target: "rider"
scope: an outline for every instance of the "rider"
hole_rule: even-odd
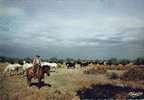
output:
[[[33,69],[34,73],[34,74],[38,71],[41,64],[41,60],[39,55],[36,55],[33,60],[34,70]]]

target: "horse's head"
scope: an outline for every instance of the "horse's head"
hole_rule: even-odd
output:
[[[45,65],[41,67],[43,68],[42,69],[44,73],[46,73],[49,77],[50,75],[50,66],[46,65]]]

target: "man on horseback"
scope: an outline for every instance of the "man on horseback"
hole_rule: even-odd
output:
[[[43,66],[41,64],[41,60],[39,55],[36,55],[34,58],[32,64],[33,62],[33,67],[28,67],[30,68],[26,69],[27,83],[29,87],[31,86],[31,82],[32,78],[37,79],[38,79],[38,86],[39,88],[43,85],[41,85],[41,80],[44,79],[46,73],[49,77],[50,73],[50,66],[47,65]]]
[[[41,60],[39,55],[36,55],[33,60],[34,70],[33,68],[34,74],[36,74],[37,70],[38,72],[41,65]]]

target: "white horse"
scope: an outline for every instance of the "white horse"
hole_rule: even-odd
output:
[[[11,75],[16,73],[17,75],[18,73],[20,68],[22,68],[22,66],[21,65],[16,63],[17,64],[8,64],[4,70],[4,73],[9,73]]]
[[[50,66],[50,70],[51,68],[53,72],[54,71],[56,70],[58,65],[55,63],[43,62],[42,61],[41,66]]]

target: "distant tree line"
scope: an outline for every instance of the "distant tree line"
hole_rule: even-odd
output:
[[[42,61],[46,61],[51,62],[59,63],[63,64],[65,62],[74,62],[78,63],[83,62],[87,62],[95,64],[104,64],[113,65],[111,64],[116,65],[120,64],[125,65],[131,63],[135,64],[136,65],[144,65],[144,57],[140,57],[133,60],[125,59],[121,59],[113,58],[101,60],[101,59],[90,60],[80,59],[75,59],[69,58],[63,59],[59,59],[55,57],[51,57],[53,58],[48,58],[42,59]],[[12,57],[14,58],[10,57],[0,56],[0,62],[4,62],[15,63],[22,63],[23,59],[24,60],[28,62],[32,62],[32,58],[30,57],[20,58]]]
[[[22,63],[23,60],[24,62],[24,60],[28,62],[31,62],[32,60],[32,58],[28,57],[24,58],[10,57],[0,56],[0,62],[2,62],[7,63],[5,62],[14,63]]]

